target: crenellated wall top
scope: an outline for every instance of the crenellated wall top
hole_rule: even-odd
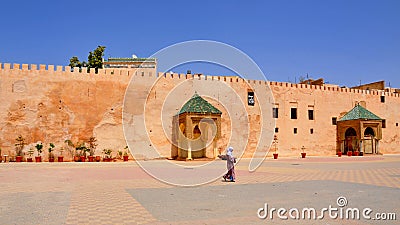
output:
[[[301,89],[305,89],[347,93],[356,93],[361,94],[385,96],[400,97],[400,93],[392,93],[382,90],[367,90],[344,88],[338,86],[330,85],[329,86],[321,85],[298,84],[285,82],[266,81],[256,80],[248,80],[235,76],[217,76],[198,74],[159,73],[152,72],[150,71],[156,69],[142,68],[108,68],[100,69],[96,75],[94,68],[91,68],[88,72],[87,68],[72,68],[69,66],[62,66],[39,64],[41,65],[31,64],[22,64],[0,63],[0,74],[9,73],[10,75],[27,74],[37,74],[39,73],[45,75],[51,74],[52,75],[68,75],[66,74],[79,75],[106,76],[114,77],[117,76],[123,76],[128,77],[133,76],[150,77],[154,78],[154,76],[167,79],[188,79],[209,80],[213,80],[227,82],[245,82],[256,85],[268,85],[272,87],[292,88]]]

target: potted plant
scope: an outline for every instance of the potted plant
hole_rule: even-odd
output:
[[[94,162],[94,158],[95,158],[91,153],[89,150],[89,154],[88,158],[89,162]]]
[[[351,144],[349,147],[348,145],[347,152],[347,156],[352,156],[353,154],[353,148]]]
[[[62,146],[59,151],[60,151],[60,155],[58,157],[58,162],[63,162],[63,153],[64,149]]]
[[[82,143],[77,142],[76,144],[72,144],[74,143],[72,141],[68,139],[69,140],[65,140],[65,142],[67,145],[70,153],[73,158],[71,159],[76,162],[82,161],[80,162],[85,162],[86,158],[86,151],[88,150],[84,142]]]
[[[79,153],[75,151],[75,154],[73,158],[73,161],[78,162],[82,161],[81,160],[80,155]]]
[[[29,158],[27,158],[27,162],[33,162],[33,160],[32,156],[34,152],[33,148],[31,147],[28,151]]]
[[[359,152],[358,139],[356,142],[357,144],[355,148],[354,155],[355,156],[359,156]]]
[[[277,135],[274,135],[273,144],[274,142],[274,152],[273,157],[274,159],[278,159],[277,147],[278,141]]]
[[[95,150],[97,146],[97,140],[96,138],[92,136],[92,138],[91,136],[88,142],[89,146],[89,162],[94,162],[94,156]]]
[[[54,162],[54,154],[51,152],[54,151],[55,145],[52,143],[49,144],[50,147],[48,148],[49,156],[49,162]]]
[[[127,152],[128,146],[124,146],[126,147],[123,149],[125,149],[124,153],[123,158],[124,161],[128,161],[129,157],[128,153]]]
[[[63,142],[67,144],[67,149],[71,155],[72,156],[72,160],[76,162],[85,162],[86,160],[86,152],[90,151],[89,150],[86,146],[86,143],[84,142],[81,143],[77,142],[76,144],[72,144],[74,143],[70,140],[68,139]]]
[[[25,144],[25,139],[21,136],[23,135],[19,135],[15,140],[18,142],[15,144],[16,158],[16,162],[22,162],[22,152],[24,147],[26,143]]]
[[[123,161],[128,161],[129,160],[129,156],[127,152],[125,150],[123,157]]]
[[[338,151],[337,153],[338,157],[341,157],[342,155],[342,151]]]
[[[43,150],[42,151],[43,147],[43,144],[41,143],[37,143],[35,147],[38,153],[38,156],[35,157],[35,161],[37,162],[41,162],[41,154]]]
[[[112,150],[110,149],[103,149],[103,154],[104,152],[105,156],[103,159],[104,162],[110,162],[112,158],[111,157]]]
[[[123,153],[121,150],[118,150],[118,159],[122,159]]]
[[[302,148],[301,157],[304,158],[306,157],[306,153],[305,150],[304,152],[305,148],[303,145],[302,147],[301,150]]]
[[[86,147],[85,142],[82,143],[77,145],[76,150],[80,152],[80,160],[81,162],[85,162],[86,160],[86,152],[91,151]]]

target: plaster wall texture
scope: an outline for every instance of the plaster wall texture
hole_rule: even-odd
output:
[[[334,155],[336,151],[336,126],[332,124],[332,117],[338,118],[346,112],[352,109],[357,102],[362,102],[367,109],[386,120],[386,128],[381,129],[383,138],[380,142],[380,152],[385,153],[399,153],[400,137],[400,116],[400,94],[332,87],[316,86],[264,81],[249,81],[234,77],[176,74],[156,74],[155,68],[123,69],[104,69],[95,74],[93,70],[88,74],[84,68],[81,73],[76,67],[72,73],[69,67],[38,65],[0,64],[0,132],[0,146],[5,154],[13,154],[15,139],[19,134],[24,136],[28,145],[24,149],[28,149],[40,141],[47,146],[51,141],[58,147],[64,146],[64,140],[70,139],[74,142],[88,140],[90,136],[96,136],[98,140],[97,154],[101,154],[102,148],[110,148],[114,150],[122,150],[127,144],[124,137],[122,120],[127,128],[142,127],[127,133],[126,137],[138,158],[146,158],[169,157],[171,153],[170,137],[172,132],[172,116],[177,113],[186,101],[196,92],[224,113],[221,118],[221,136],[217,147],[223,152],[228,145],[244,150],[243,157],[251,157],[258,146],[263,152],[267,151],[271,143],[270,139],[262,138],[258,141],[261,131],[272,137],[276,122],[279,154],[283,156],[298,156],[303,145],[308,155]],[[255,106],[247,106],[247,91],[254,91],[256,98]],[[279,107],[279,115],[277,119],[272,118],[272,107]],[[290,112],[293,107],[297,108],[298,119],[291,119]],[[308,120],[308,109],[314,109],[314,120]],[[150,149],[156,147],[159,154],[149,154]],[[135,87],[127,89],[130,79]],[[385,103],[381,102],[381,95],[385,95]],[[272,91],[273,96],[269,95],[268,89]],[[125,110],[123,121],[121,114]],[[296,127],[298,134],[293,134]]]

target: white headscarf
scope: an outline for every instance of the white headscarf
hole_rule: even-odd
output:
[[[227,155],[232,156],[233,156],[232,151],[233,153],[233,147],[228,147],[227,151]]]

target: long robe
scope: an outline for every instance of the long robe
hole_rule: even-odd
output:
[[[235,159],[231,152],[228,151],[227,156],[227,167],[228,171],[226,175],[223,177],[226,179],[228,178],[234,181],[235,179],[235,174],[234,165]]]

